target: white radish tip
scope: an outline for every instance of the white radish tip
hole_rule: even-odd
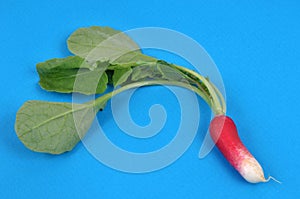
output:
[[[265,178],[263,182],[270,182],[268,181],[272,180],[280,184],[282,184],[282,182],[271,176],[269,176],[266,180]]]
[[[271,180],[272,180],[280,184],[282,183],[273,177],[271,176],[270,175],[267,179],[264,177],[264,173],[263,170],[261,166],[256,159],[252,156],[248,157],[245,158],[240,165],[239,169],[238,170],[245,180],[251,183],[255,183],[268,182]]]

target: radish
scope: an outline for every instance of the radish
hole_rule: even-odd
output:
[[[52,59],[37,65],[37,69],[40,76],[40,85],[46,90],[66,93],[75,92],[88,95],[101,93],[106,90],[109,83],[115,86],[116,90],[105,94],[92,101],[83,104],[57,103],[33,101],[24,104],[17,114],[15,128],[18,136],[25,146],[34,151],[55,154],[59,154],[72,150],[87,132],[98,110],[102,110],[110,98],[117,94],[129,89],[145,86],[156,85],[169,85],[182,87],[197,93],[209,106],[215,116],[210,125],[210,133],[213,140],[219,149],[234,168],[250,183],[266,182],[272,179],[279,182],[270,175],[266,180],[262,167],[242,143],[238,135],[236,127],[232,119],[226,116],[226,103],[223,95],[209,79],[190,69],[142,54],[143,53],[135,48],[139,46],[127,36],[119,31],[106,27],[93,26],[89,28],[80,28],[71,35],[68,40],[68,47],[75,55],[66,58]],[[74,112],[82,114],[79,123],[75,123],[73,115]],[[83,75],[80,86],[75,86],[76,78]],[[96,87],[91,87],[91,83],[96,81]],[[113,41],[103,45],[103,41]],[[96,53],[90,53],[96,49]]]
[[[241,175],[245,180],[251,183],[268,182],[271,178],[275,181],[281,183],[270,176],[266,179],[264,175],[263,169],[259,163],[247,149],[241,141],[238,135],[237,129],[235,124],[233,120],[229,117],[224,115],[219,115],[214,117],[210,124],[209,130],[211,136],[217,147],[229,162]]]
[[[223,96],[220,91],[216,88],[214,84],[204,78],[200,75],[195,72],[183,67],[176,66],[176,68],[188,75],[189,77],[194,78],[205,85],[210,95],[207,97],[212,101],[206,100],[211,108],[215,116],[210,125],[210,134],[214,142],[218,148],[225,157],[229,162],[242,176],[245,180],[251,183],[267,182],[271,179],[279,183],[281,183],[271,176],[266,179],[264,175],[263,169],[259,163],[247,149],[241,141],[238,135],[236,126],[234,122],[230,117],[226,116],[226,103]]]

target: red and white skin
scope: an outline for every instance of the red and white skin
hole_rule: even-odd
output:
[[[202,89],[196,90],[199,95],[207,102],[215,116],[210,125],[210,134],[217,147],[229,162],[241,175],[245,180],[251,183],[267,182],[271,179],[277,182],[280,182],[270,176],[266,179],[262,168],[258,161],[254,157],[248,150],[244,145],[238,135],[237,129],[235,123],[230,117],[226,116],[226,103],[224,98],[222,94],[215,85],[206,78],[195,72],[189,69],[175,65],[175,68],[178,69],[188,75],[193,80],[201,82],[200,86]],[[205,89],[203,89],[204,85]]]
[[[217,147],[229,162],[241,175],[245,180],[252,183],[266,182],[273,177],[269,177],[267,180],[264,176],[264,173],[262,168],[258,161],[254,157],[248,150],[244,145],[238,135],[237,129],[235,124],[233,120],[229,117],[224,115],[218,115],[211,121],[210,128],[210,134]]]

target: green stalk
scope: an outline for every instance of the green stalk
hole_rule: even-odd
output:
[[[223,96],[216,86],[212,83],[211,84],[211,85],[219,98],[220,102],[221,100],[221,105],[223,113],[225,114],[227,110],[227,108],[225,100]]]
[[[226,112],[226,104],[224,98],[219,90],[210,82],[204,77],[197,73],[187,68],[172,64],[173,67],[183,72],[183,73],[188,75],[192,78],[203,83],[206,87],[208,89],[208,93],[205,93],[207,97],[207,94],[210,98],[211,96],[212,104],[211,102],[211,107],[215,115],[219,115],[227,113]]]
[[[206,93],[205,93],[197,88],[189,84],[181,82],[164,80],[148,80],[150,81],[137,82],[129,84],[126,85],[119,88],[96,99],[94,103],[94,106],[97,107],[102,105],[106,102],[111,98],[116,95],[124,91],[131,89],[145,86],[158,85],[166,85],[182,87],[192,91],[196,93],[202,98],[203,98],[205,102],[209,105],[215,114],[217,114],[219,110],[214,106],[213,107],[212,103],[207,97]]]

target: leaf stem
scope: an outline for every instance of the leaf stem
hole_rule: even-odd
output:
[[[170,65],[186,74],[190,74],[188,75],[192,78],[197,78],[195,79],[203,83],[206,87],[208,91],[208,93],[206,93],[210,95],[212,102],[210,107],[211,107],[215,115],[219,115],[227,113],[226,112],[226,104],[224,98],[221,93],[215,86],[213,83],[209,82],[206,78],[195,72],[194,71],[184,67],[173,64]]]
[[[96,99],[95,105],[99,105],[103,103],[103,101],[107,101],[108,100],[114,96],[124,91],[135,88],[147,86],[156,85],[164,85],[177,86],[185,88],[192,91],[196,93],[200,96],[210,105],[210,102],[205,100],[205,96],[201,91],[194,87],[189,84],[181,82],[164,80],[148,80],[150,81],[146,81],[131,83],[121,87]]]
[[[226,102],[222,94],[218,88],[212,83],[211,84],[211,85],[219,98],[219,99],[221,102],[222,112],[225,114],[227,110]]]
[[[203,98],[206,103],[210,106],[215,114],[219,113],[219,109],[215,109],[215,106],[212,105],[212,101],[209,100],[204,92],[193,86],[187,83],[180,82],[176,81],[160,80],[150,80],[148,81],[137,82],[129,84],[128,84],[117,89],[100,97],[95,100],[94,106],[97,107],[101,106],[102,105],[108,101],[109,99],[118,94],[122,92],[130,89],[135,88],[146,86],[157,85],[166,85],[182,87],[192,91],[196,93],[201,97]]]

